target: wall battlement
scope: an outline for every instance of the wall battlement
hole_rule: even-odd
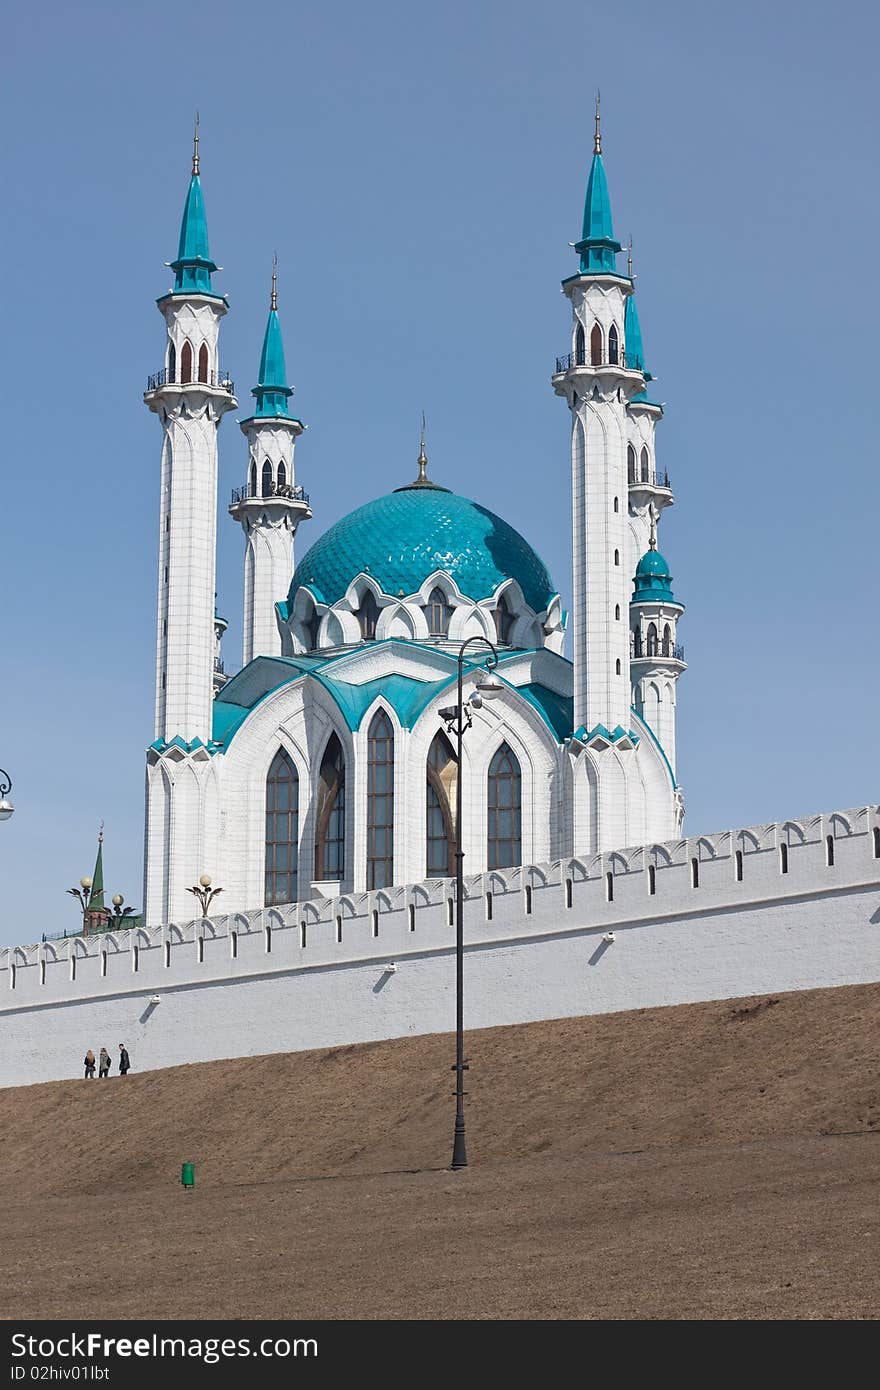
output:
[[[471,994],[469,1025],[473,1026],[867,979],[880,978],[880,806],[869,807],[475,875],[466,879],[465,933]],[[451,1028],[452,971],[446,958],[454,952],[454,880],[439,880],[147,928],[0,949],[0,1029],[20,1062],[33,1046],[33,1064],[24,1064],[24,1081],[75,1073],[76,1058],[65,1053],[125,1037],[149,1064],[282,1050]],[[62,1015],[82,1042],[61,1041],[66,1060],[50,1060]],[[574,988],[571,972],[575,971],[590,987]],[[223,999],[220,1019],[208,998]],[[197,1020],[202,1041],[188,1036]],[[232,983],[242,987],[230,1009]]]

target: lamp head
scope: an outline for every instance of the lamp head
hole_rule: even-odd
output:
[[[89,877],[83,877],[80,881],[80,885],[83,890],[87,891],[92,888],[93,880]]]
[[[120,894],[115,894],[111,900],[114,907],[121,907],[124,901],[124,896]]]
[[[14,807],[12,803],[4,798],[0,800],[0,822],[7,819],[14,813]]]
[[[490,673],[486,673],[477,680],[475,693],[479,695],[481,700],[492,699],[503,693],[504,687],[496,677]]]
[[[199,878],[199,884],[206,889],[210,887],[212,880],[210,875],[204,874]]]

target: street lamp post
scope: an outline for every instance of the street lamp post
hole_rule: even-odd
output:
[[[203,919],[208,916],[208,910],[213,899],[222,892],[222,888],[211,889],[212,880],[210,875],[204,874],[199,878],[199,884],[185,889],[196,896],[201,906]]]
[[[498,652],[489,639],[482,636],[473,636],[462,642],[458,654],[457,685],[457,702],[455,707],[447,707],[439,711],[440,717],[446,722],[448,731],[455,734],[457,766],[455,836],[456,893],[456,1061],[453,1069],[456,1073],[456,1112],[451,1169],[458,1170],[467,1166],[465,1130],[463,1073],[469,1068],[464,1056],[463,1037],[463,948],[464,941],[463,828],[463,788],[462,767],[463,735],[472,725],[472,709],[480,708],[485,698],[493,698],[504,688],[490,673],[498,665]],[[489,649],[484,664],[486,674],[481,675],[466,705],[463,695],[464,660],[467,649],[474,644],[480,644]]]
[[[0,822],[7,819],[14,813],[14,806],[8,799],[8,794],[12,788],[12,781],[8,774],[2,769],[0,769]]]
[[[88,934],[88,907],[94,880],[87,876],[80,879],[80,886],[66,890],[71,895],[75,897],[80,903],[83,919],[83,935]]]
[[[124,901],[124,896],[120,894],[115,894],[112,899],[112,912],[108,918],[108,929],[113,930],[119,929],[125,925],[125,918],[134,912],[134,908],[130,906],[123,907]]]

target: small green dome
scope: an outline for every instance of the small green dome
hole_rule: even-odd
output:
[[[517,580],[530,607],[538,614],[546,609],[556,592],[546,568],[530,545],[510,525],[483,506],[429,482],[405,487],[363,505],[331,526],[308,551],[296,567],[288,596],[291,605],[299,588],[305,587],[321,602],[331,605],[343,596],[352,580],[363,571],[369,574],[387,595],[413,594],[433,571],[441,570],[451,575],[461,592],[477,602],[491,597],[501,583],[510,578]]]
[[[645,553],[638,563],[634,580],[634,593],[631,602],[636,603],[643,601],[660,601],[675,602],[671,587],[672,577],[666,560],[657,550],[652,548]]]

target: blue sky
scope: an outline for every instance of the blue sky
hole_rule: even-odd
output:
[[[597,85],[602,90],[604,151],[618,237],[633,236],[645,351],[667,410],[657,449],[677,493],[660,538],[687,610],[680,629],[690,666],[679,687],[679,760],[691,833],[877,800],[880,743],[873,701],[880,673],[876,621],[880,477],[874,420],[878,244],[876,6],[857,3],[629,4],[411,3],[227,3],[171,10],[99,4],[5,6],[6,73],[2,95],[4,487],[0,764],[13,775],[16,815],[0,827],[0,941],[29,939],[77,920],[64,890],[93,868],[97,823],[106,821],[106,887],[141,905],[144,750],[151,737],[160,430],[140,400],[147,374],[162,364],[162,324],[153,300],[167,288],[188,177],[193,110],[201,110],[203,184],[218,286],[231,297],[221,353],[246,414],[266,313],[273,249],[280,255],[279,300],[297,411],[311,427],[297,448],[298,478],[311,494],[315,519],[300,530],[299,553],[342,513],[413,476],[421,409],[426,409],[432,477],[498,510],[531,540],[570,601],[568,416],[548,380],[570,331],[559,279],[574,271]],[[218,586],[228,670],[240,661],[242,538],[224,511],[230,488],[244,480],[245,440],[229,418],[221,429]]]

